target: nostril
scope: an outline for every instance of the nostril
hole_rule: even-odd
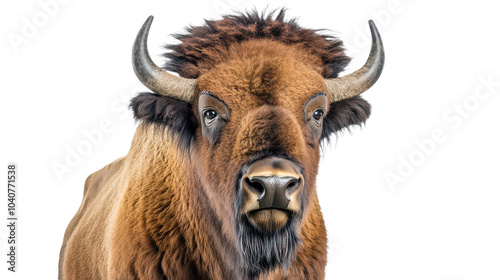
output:
[[[252,180],[248,178],[245,179],[246,184],[249,188],[252,191],[259,194],[260,195],[264,194],[265,190],[265,188],[263,184],[260,181],[256,180]]]
[[[290,194],[296,191],[300,185],[301,181],[299,177],[298,179],[293,179],[289,181],[287,186],[286,187],[286,192]]]

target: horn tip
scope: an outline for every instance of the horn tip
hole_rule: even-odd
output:
[[[370,19],[368,22],[369,22],[369,25],[372,37],[372,41],[378,45],[380,45],[381,48],[383,48],[382,44],[382,40],[379,32],[374,21]]]
[[[154,16],[150,15],[145,22],[145,25],[151,25],[152,22],[154,18]]]
[[[145,34],[146,39],[153,20],[154,18],[151,14],[146,20],[143,25],[139,31],[139,35],[140,34],[146,33]],[[137,40],[140,36],[139,36],[135,39]]]
[[[378,30],[374,21],[370,19],[368,22],[369,24],[369,26],[372,32],[375,31],[377,31],[378,34]]]
[[[151,24],[154,18],[151,14],[145,21],[142,28],[144,29],[146,27],[151,26]]]

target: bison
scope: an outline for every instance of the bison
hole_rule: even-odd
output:
[[[343,44],[339,39],[316,30],[302,28],[293,20],[285,20],[284,9],[269,14],[250,12],[226,16],[216,21],[206,21],[203,26],[189,27],[186,33],[175,36],[181,43],[167,46],[168,63],[161,69],[151,60],[147,47],[147,39],[153,17],[148,18],[138,33],[133,48],[133,66],[139,80],[152,91],[139,94],[132,99],[130,106],[139,124],[128,154],[89,176],[86,180],[82,204],[66,230],[60,256],[59,279],[323,279],[327,258],[327,235],[317,195],[315,180],[318,170],[321,146],[333,134],[346,127],[363,124],[370,114],[370,105],[359,96],[376,82],[383,68],[384,54],[381,38],[373,22],[369,21],[372,37],[372,47],[367,61],[362,68],[346,76],[337,77],[351,59],[344,52]]]

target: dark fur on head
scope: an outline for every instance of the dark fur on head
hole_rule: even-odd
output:
[[[321,141],[325,140],[328,141],[331,135],[340,131],[343,129],[353,125],[363,125],[371,113],[371,107],[369,103],[361,97],[357,96],[349,99],[331,103],[329,112],[325,117],[323,121],[323,130],[321,138]]]
[[[206,20],[203,26],[190,27],[186,28],[187,33],[173,35],[182,43],[174,45],[167,45],[166,48],[172,52],[164,54],[169,60],[165,66],[165,70],[174,71],[183,77],[192,78],[197,78],[223,60],[231,45],[244,41],[263,38],[270,39],[291,45],[299,45],[321,59],[323,66],[321,75],[325,78],[336,78],[350,61],[349,57],[345,55],[342,41],[332,36],[319,34],[320,30],[315,30],[302,28],[296,23],[296,19],[285,20],[285,9],[271,11],[266,17],[266,12],[260,13],[255,10],[250,12],[224,16],[222,20]]]
[[[194,139],[197,122],[192,112],[192,105],[176,99],[148,92],[143,92],[132,99],[129,107],[133,110],[135,118],[144,122],[156,125],[160,128],[168,127],[173,136],[179,137],[179,145],[185,148],[190,146]]]

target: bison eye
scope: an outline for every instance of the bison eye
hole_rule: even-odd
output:
[[[313,112],[313,118],[318,122],[319,122],[324,114],[325,111],[322,109],[318,109]]]
[[[214,121],[214,120],[217,116],[217,112],[213,109],[209,109],[205,111],[204,112],[203,114],[205,118],[207,123],[210,123]]]

